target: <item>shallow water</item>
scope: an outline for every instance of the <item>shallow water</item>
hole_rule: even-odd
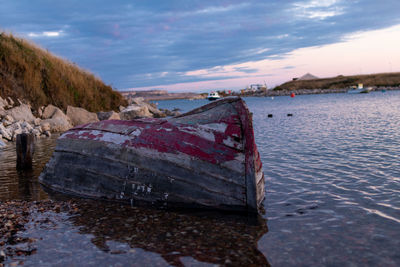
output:
[[[211,264],[294,266],[400,266],[400,91],[383,93],[377,92],[361,95],[340,94],[266,98],[245,98],[246,102],[253,115],[256,142],[262,159],[266,182],[265,214],[258,218],[259,224],[249,223],[246,218],[215,214],[195,214],[139,208],[121,207],[115,204],[101,204],[90,202],[78,202],[75,213],[47,211],[50,221],[40,223],[41,213],[32,216],[36,219],[27,226],[24,235],[36,236],[36,254],[22,258],[26,264],[79,265],[81,257],[87,265],[150,265],[201,266]],[[40,199],[48,197],[40,188],[36,180],[54,145],[54,141],[43,139],[38,143],[33,172],[28,174],[15,172],[15,151],[11,146],[0,151],[0,199]],[[206,100],[157,101],[160,108],[181,108],[184,112],[206,103]]]

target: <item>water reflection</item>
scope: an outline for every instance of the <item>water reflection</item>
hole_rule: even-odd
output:
[[[259,217],[257,223],[249,223],[248,217],[220,215],[216,213],[200,213],[190,214],[179,212],[156,210],[145,208],[123,206],[113,203],[104,203],[100,205],[96,202],[79,202],[78,208],[71,220],[75,226],[79,227],[80,234],[93,234],[92,243],[101,250],[110,253],[129,253],[125,250],[113,250],[110,246],[110,241],[124,243],[131,248],[139,248],[160,254],[165,261],[174,266],[183,266],[181,258],[189,256],[198,261],[219,264],[231,263],[242,266],[252,264],[260,266],[268,265],[266,258],[257,248],[257,242],[268,231],[266,221]]]
[[[209,265],[260,266],[269,266],[267,259],[258,248],[258,242],[268,231],[266,220],[260,217],[249,217],[238,215],[204,212],[196,212],[163,210],[140,207],[133,207],[122,204],[80,199],[65,199],[60,201],[16,202],[7,208],[13,207],[14,213],[18,217],[19,225],[24,225],[15,238],[21,241],[17,244],[11,244],[4,240],[10,249],[6,250],[9,257],[5,260],[6,265],[14,261],[19,261],[28,266],[133,266],[200,266]],[[0,245],[0,249],[7,249]]]
[[[16,170],[16,152],[15,143],[8,143],[7,146],[0,149],[0,201],[15,200],[37,200],[46,199],[47,195],[41,188],[37,179],[44,166],[49,159],[54,149],[56,139],[59,135],[54,135],[50,138],[45,138],[37,139],[35,143],[35,152],[33,158],[33,166],[32,170]]]
[[[38,200],[43,198],[44,197],[42,192],[43,192],[33,170],[17,170],[18,182],[18,199],[34,200]]]

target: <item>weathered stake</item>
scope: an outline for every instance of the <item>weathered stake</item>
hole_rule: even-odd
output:
[[[18,134],[16,138],[16,142],[17,164],[17,169],[31,169],[32,167],[32,160],[34,152],[34,142],[35,138],[33,134],[29,134],[23,133],[22,134]]]

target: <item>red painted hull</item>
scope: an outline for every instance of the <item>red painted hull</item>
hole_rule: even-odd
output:
[[[133,202],[137,201],[156,202],[187,206],[234,210],[244,210],[257,212],[264,197],[264,178],[261,161],[255,144],[251,116],[244,102],[239,98],[233,97],[219,100],[177,117],[166,119],[141,119],[129,121],[110,120],[78,126],[65,133],[59,138],[55,152],[40,177],[40,183],[57,191],[89,197],[103,198]]]

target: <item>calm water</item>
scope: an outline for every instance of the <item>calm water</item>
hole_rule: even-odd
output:
[[[109,265],[205,266],[214,264],[292,266],[400,266],[400,92],[374,93],[359,95],[340,94],[266,98],[245,98],[246,102],[253,115],[256,141],[262,159],[266,182],[265,214],[258,218],[258,224],[245,218],[216,214],[197,214],[126,207],[88,202],[78,203],[74,214],[63,212],[31,215],[35,218],[27,227],[23,235],[36,237],[36,254],[23,258],[25,264],[44,265]],[[9,147],[0,151],[0,200],[19,198],[36,200],[48,197],[37,184],[37,176],[49,156],[55,141],[42,139],[37,146],[35,169],[31,174],[15,172],[15,149]],[[183,112],[204,104],[206,100],[157,101],[160,108],[180,108]],[[37,223],[44,214],[52,219],[46,224]]]

